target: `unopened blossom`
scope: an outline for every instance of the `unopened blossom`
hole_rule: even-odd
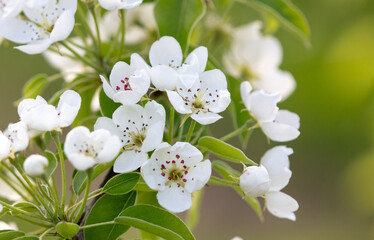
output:
[[[122,9],[129,9],[134,8],[138,6],[142,3],[143,0],[99,0],[100,5],[105,9],[110,11]]]
[[[257,21],[248,25],[242,26],[234,30],[232,44],[231,48],[223,58],[227,70],[234,76],[251,82],[251,83],[256,90],[262,89],[270,93],[280,93],[283,100],[287,98],[294,90],[296,86],[295,78],[289,72],[280,70],[279,67],[282,60],[282,48],[280,42],[274,37],[269,35],[263,36],[260,30],[262,26],[261,22]]]
[[[48,104],[45,99],[40,96],[37,96],[36,99],[25,99],[19,104],[18,109],[18,113],[20,117],[21,121],[25,122],[29,129],[30,138],[31,137],[35,136],[45,131],[59,130],[61,128],[71,125],[79,111],[81,103],[81,99],[80,95],[76,92],[72,90],[66,90],[61,96],[57,107]]]
[[[134,104],[140,101],[140,100],[147,92],[150,86],[150,80],[146,70],[142,69],[138,69],[133,66],[133,62],[131,59],[131,64],[129,65],[126,63],[121,61],[116,63],[113,68],[109,77],[110,85],[104,77],[100,75],[100,77],[103,83],[103,87],[104,91],[108,97],[112,99],[116,102],[121,103],[125,105],[130,104]]]
[[[68,37],[74,28],[75,20],[74,15],[77,8],[77,0],[51,0],[47,1],[42,1],[42,4],[34,1],[23,7],[23,12],[26,17],[9,17],[0,19],[0,35],[9,40],[22,45],[15,48],[29,54],[38,54],[44,52],[53,43],[64,40]]]
[[[118,173],[129,172],[138,169],[148,158],[148,152],[152,151],[162,142],[165,124],[165,118],[166,116],[164,107],[154,101],[149,101],[144,108],[137,104],[120,106],[113,114],[112,119],[104,117],[98,119],[94,127],[96,129],[106,129],[120,138],[122,147],[124,151],[116,160],[114,164],[113,171]]]
[[[41,155],[35,154],[33,155],[32,155],[27,158],[26,159],[23,165],[24,171],[25,169],[26,174],[32,177],[39,177],[46,173],[45,172],[49,164],[48,159]]]
[[[20,121],[20,122],[12,124],[9,124],[7,129],[3,132],[0,131],[0,160],[1,160],[8,157],[14,158],[14,154],[17,152],[22,151],[26,149],[29,143],[29,138],[27,126],[24,122]]]
[[[119,138],[108,131],[104,129],[99,129],[92,132],[86,127],[81,126],[73,129],[67,134],[65,143],[64,147],[64,151],[68,159],[76,169],[80,171],[84,171],[95,166],[96,165],[106,163],[112,161],[118,154],[120,150],[121,146]]]
[[[276,217],[289,219],[294,221],[296,218],[294,212],[299,208],[297,201],[288,195],[280,191],[289,183],[292,173],[289,167],[289,157],[287,157],[293,153],[293,150],[284,146],[277,146],[267,151],[264,155],[261,160],[260,166],[253,166],[246,168],[240,178],[240,186],[246,195],[252,197],[256,197],[264,195],[266,199],[266,207],[268,211]],[[261,189],[261,191],[256,191],[256,189]],[[257,172],[261,172],[261,174],[255,173]]]
[[[151,189],[158,191],[157,196],[159,204],[168,210],[175,213],[182,212],[190,208],[192,204],[191,193],[201,189],[208,181],[211,175],[211,162],[208,160],[203,161],[203,155],[197,148],[186,142],[177,142],[172,146],[167,143],[163,143],[157,147],[150,159],[141,167],[141,173],[144,180]]]
[[[149,56],[151,66],[150,68],[139,55],[135,54],[134,58],[134,62],[139,68],[148,69],[151,79],[152,84],[158,89],[162,91],[169,90],[175,90],[178,80],[180,75],[184,75],[186,79],[188,77],[194,78],[199,76],[198,75],[204,72],[206,66],[208,55],[206,47],[199,47],[190,53],[182,65],[183,55],[181,47],[175,38],[169,36],[165,36],[153,43],[150,49]]]
[[[271,94],[267,93],[262,90],[252,91],[252,87],[249,82],[242,82],[240,88],[241,93],[241,97],[246,107],[252,116],[258,123],[265,134],[268,137],[273,141],[282,142],[290,141],[296,139],[299,135],[300,120],[298,115],[287,110],[281,110],[277,107],[277,103],[281,100],[281,95],[275,93]]]
[[[227,83],[225,75],[218,69],[203,72],[190,83],[188,81],[190,80],[189,76],[186,82],[182,76],[181,81],[177,81],[176,86],[176,90],[174,91],[167,90],[167,93],[169,100],[177,112],[184,114],[190,114],[192,119],[203,125],[211,124],[222,118],[218,113],[223,112],[229,105],[231,101],[230,93],[227,89]]]

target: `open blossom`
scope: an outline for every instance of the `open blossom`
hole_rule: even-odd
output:
[[[224,57],[224,62],[227,69],[234,77],[242,77],[246,80],[250,81],[253,86],[256,90],[262,89],[270,93],[280,93],[283,100],[287,98],[294,90],[296,86],[296,82],[292,75],[288,72],[280,70],[279,67],[282,60],[282,48],[278,40],[272,36],[263,36],[260,31],[262,24],[258,20],[248,25],[242,26],[234,30],[234,36],[231,49]]]
[[[204,125],[213,123],[222,118],[218,113],[223,112],[229,105],[231,101],[230,94],[227,88],[227,82],[224,74],[219,70],[215,69],[209,71],[203,72],[190,83],[187,81],[183,81],[183,77],[181,77],[181,81],[177,81],[176,90],[172,91],[167,90],[168,97],[171,103],[177,112],[184,114],[191,114],[191,118],[199,123]]]
[[[121,147],[119,138],[108,131],[104,129],[95,130],[91,133],[89,129],[85,127],[81,126],[73,129],[67,134],[65,143],[64,148],[65,153],[68,159],[76,169],[80,171],[84,171],[95,166],[95,165],[110,162],[117,156],[119,152]]]
[[[179,75],[183,75],[192,77],[196,77],[205,70],[208,56],[207,49],[204,47],[199,47],[190,53],[182,65],[183,55],[181,47],[175,38],[169,36],[165,36],[153,43],[150,49],[149,58],[151,65],[151,69],[139,55],[135,54],[134,60],[139,68],[148,69],[152,83],[156,88],[162,91],[169,90],[175,90],[179,77]]]
[[[25,44],[14,48],[16,48],[28,54],[36,54],[44,52],[53,43],[66,39],[70,34],[73,29],[75,22],[74,15],[77,8],[77,0],[50,0],[48,1],[42,1],[40,4],[33,1],[29,4],[25,4],[23,8],[24,17],[9,17],[0,19],[0,35],[9,40],[21,44]]]
[[[144,108],[137,104],[121,106],[113,113],[112,119],[102,117],[98,119],[95,125],[95,129],[106,129],[110,131],[121,139],[121,145],[124,151],[116,160],[114,164],[113,171],[119,173],[128,172],[138,169],[148,158],[148,152],[153,151],[162,141],[165,124],[165,118],[166,116],[164,107],[154,101],[149,101]]]
[[[60,96],[60,100],[58,104],[57,108],[53,106],[48,104],[45,99],[40,96],[37,96],[36,99],[25,99],[19,104],[18,109],[18,113],[22,121],[26,123],[29,129],[30,137],[36,136],[44,131],[48,131],[57,130],[64,127],[71,125],[79,111],[81,103],[81,98],[79,94],[72,90],[67,90]]]
[[[285,110],[279,110],[277,104],[281,99],[280,94],[271,94],[267,93],[262,90],[252,91],[252,88],[249,82],[242,82],[240,88],[241,93],[241,97],[246,107],[249,111],[252,116],[258,123],[267,137],[274,141],[281,142],[290,141],[296,139],[299,135],[300,120],[298,115],[289,111]]]
[[[99,0],[100,5],[105,9],[110,11],[122,9],[129,9],[134,8],[138,6],[142,3],[143,0]]]
[[[177,142],[172,146],[167,143],[163,143],[157,147],[150,159],[142,166],[141,171],[142,176],[148,186],[152,189],[158,191],[157,196],[159,204],[168,210],[175,213],[182,212],[190,208],[192,204],[191,193],[201,189],[208,181],[211,175],[211,162],[208,160],[203,161],[203,155],[197,148],[186,142]]]
[[[266,207],[270,213],[277,217],[289,219],[294,221],[296,218],[294,212],[299,208],[297,201],[288,195],[280,191],[287,185],[291,177],[292,173],[288,166],[290,165],[288,156],[292,154],[293,150],[284,146],[277,146],[267,151],[261,160],[260,166],[253,166],[246,168],[240,178],[240,186],[246,195],[252,197],[258,197],[264,195],[266,199]]]
[[[3,18],[14,17],[21,13],[22,10],[24,5],[25,0],[1,0],[0,3],[0,18]]]
[[[45,172],[49,164],[48,160],[46,157],[39,155],[36,154],[32,155],[27,158],[26,159],[23,165],[26,174],[32,177],[38,177],[42,176]]]
[[[130,66],[126,63],[121,61],[116,63],[113,68],[110,75],[110,85],[104,77],[100,75],[100,77],[103,83],[103,89],[107,96],[117,102],[124,104],[134,104],[140,101],[141,97],[146,94],[150,86],[150,80],[146,70],[142,69],[136,69],[133,65],[132,59]]]
[[[9,124],[7,129],[6,129],[3,134],[0,130],[0,160],[5,159],[3,158],[11,157],[13,158],[15,153],[26,149],[29,143],[29,137],[28,133],[27,126],[24,122],[20,121],[20,122],[13,124]]]

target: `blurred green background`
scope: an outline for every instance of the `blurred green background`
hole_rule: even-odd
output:
[[[291,157],[292,179],[285,191],[299,201],[300,206],[296,222],[278,219],[266,213],[264,224],[259,221],[252,210],[230,189],[208,186],[205,191],[205,196],[202,207],[201,222],[196,230],[197,239],[209,239],[226,240],[238,235],[246,239],[279,239],[358,240],[374,239],[374,9],[374,0],[316,0],[312,1],[294,0],[293,2],[304,12],[310,24],[312,32],[312,46],[309,50],[292,34],[282,29],[276,34],[281,41],[284,48],[284,58],[282,69],[291,71],[299,84],[295,92],[287,101],[280,104],[280,108],[286,108],[299,114],[301,118],[301,135],[297,140],[286,145],[294,148],[295,153]],[[17,113],[13,103],[20,97],[23,84],[29,77],[41,72],[54,73],[41,56],[29,56],[7,47],[0,47],[0,129],[5,129],[8,123],[17,121]],[[250,157],[258,161],[265,151],[270,147],[260,132],[256,132],[250,141],[247,152]],[[216,124],[217,129],[225,126],[227,122],[221,121]],[[47,91],[46,96],[51,96]]]

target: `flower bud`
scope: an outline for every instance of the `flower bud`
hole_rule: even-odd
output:
[[[261,165],[262,166],[255,166],[247,167],[244,172],[240,177],[240,186],[243,191],[247,196],[252,197],[258,197],[263,195],[268,192],[268,191],[270,187],[270,180],[269,175],[265,167]]]
[[[46,157],[39,155],[30,155],[25,161],[23,166],[26,173],[28,175],[32,177],[38,177],[44,174],[47,167],[48,167],[49,163]]]

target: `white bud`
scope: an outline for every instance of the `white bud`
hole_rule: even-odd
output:
[[[46,157],[39,155],[30,155],[25,161],[23,166],[25,171],[27,175],[34,177],[38,177],[44,174],[47,167],[48,167],[49,163]]]
[[[240,186],[243,191],[247,196],[252,197],[258,197],[263,195],[269,191],[270,185],[270,180],[269,175],[265,167],[261,165],[262,166],[251,166],[246,168],[244,172],[240,177]]]

